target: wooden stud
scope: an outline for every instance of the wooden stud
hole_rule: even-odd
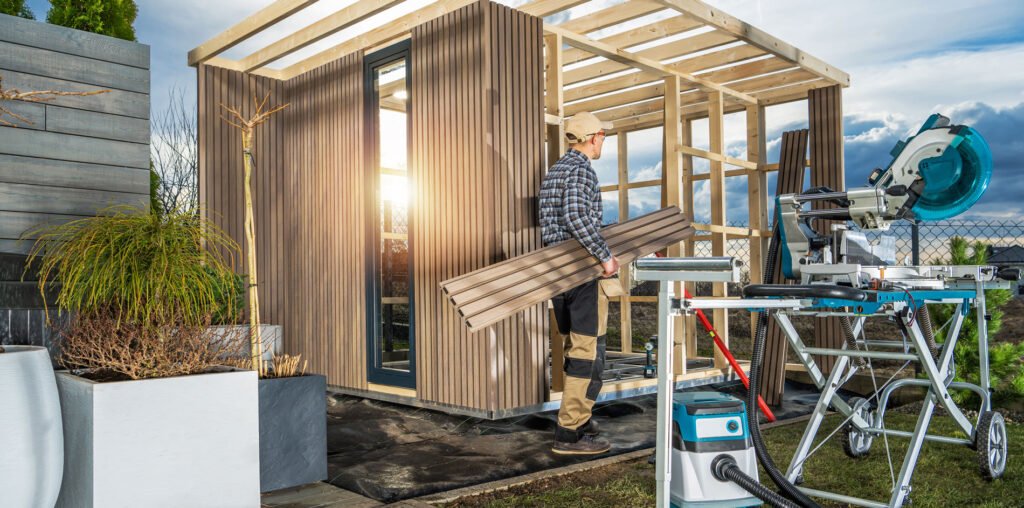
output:
[[[766,155],[765,106],[748,106],[746,110],[746,128],[747,160],[755,164],[755,168],[746,170],[748,193],[748,225],[753,230],[763,231],[768,225],[767,210],[767,173],[764,169]],[[763,283],[763,270],[764,254],[767,248],[767,242],[764,236],[759,234],[749,237],[749,265],[750,283]],[[758,313],[750,312],[750,336],[754,338]]]
[[[683,203],[684,216],[693,221],[695,216],[693,193],[693,157],[680,151],[682,162],[682,181],[681,196]],[[684,318],[684,328],[686,360],[697,358],[696,333],[696,317],[691,315]],[[682,119],[681,146],[692,147],[692,120]],[[691,238],[684,242],[684,256],[691,257],[695,256],[695,245]],[[685,289],[691,294],[695,294],[695,283],[689,282],[684,285]]]
[[[548,33],[544,35],[545,55],[545,108],[546,114],[561,119],[563,115],[563,99],[562,64],[561,60],[563,43],[562,35]],[[564,127],[561,123],[555,124],[548,123],[547,128],[547,162],[549,167],[559,160],[565,152],[566,146]]]
[[[620,300],[620,327],[621,349],[623,353],[632,353],[632,330],[631,307],[632,272],[629,264],[620,269],[620,280],[623,296]],[[616,138],[618,150],[617,155],[618,182],[617,186],[619,205],[618,223],[629,220],[628,147],[628,137],[626,133],[620,133]]]
[[[711,159],[710,163],[711,225],[726,226],[726,195],[723,165],[721,161]],[[724,98],[721,92],[709,94],[708,108],[710,152],[717,153],[724,153]],[[728,345],[729,341],[728,326],[728,312],[724,309],[715,309],[713,313],[714,317],[714,325],[723,343]],[[726,235],[721,232],[711,232],[712,256],[724,256],[727,242]],[[724,297],[728,295],[726,283],[715,283],[712,285],[714,297]],[[715,352],[715,368],[728,368],[728,362],[716,347]]]
[[[680,77],[670,76],[664,79],[665,98],[664,103],[663,150],[662,174],[664,183],[662,189],[663,205],[682,207],[681,184],[682,186],[681,120],[679,113],[679,93],[681,86]],[[675,341],[674,370],[682,374],[686,374],[686,354],[684,330],[682,316],[677,316],[672,319]],[[678,243],[667,246],[667,257],[680,257],[683,252],[682,243]],[[673,290],[676,295],[682,294],[682,283],[673,283]]]

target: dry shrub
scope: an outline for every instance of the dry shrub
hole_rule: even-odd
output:
[[[301,355],[293,355],[284,354],[273,356],[273,368],[263,377],[270,378],[279,378],[300,376],[304,375],[308,365],[307,361],[301,359]]]
[[[248,349],[248,338],[242,334],[212,337],[205,326],[187,324],[180,320],[166,322],[142,324],[117,320],[113,312],[102,312],[76,318],[60,336],[60,363],[72,370],[86,370],[85,377],[101,380],[147,379],[197,374],[210,371],[216,367],[225,365],[225,358],[246,356]]]

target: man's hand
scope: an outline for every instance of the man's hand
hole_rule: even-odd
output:
[[[610,277],[616,274],[619,269],[619,261],[617,257],[613,256],[609,261],[601,263],[601,265],[604,271],[602,275],[604,277]]]

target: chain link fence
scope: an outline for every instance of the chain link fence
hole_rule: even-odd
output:
[[[995,220],[984,221],[976,220],[952,220],[948,221],[924,222],[918,224],[915,232],[914,224],[909,221],[894,222],[888,231],[864,231],[868,239],[874,242],[885,236],[894,237],[898,261],[902,262],[924,264],[939,264],[946,263],[950,256],[950,240],[957,236],[962,237],[971,243],[980,242],[992,247],[1024,246],[1024,221],[1012,220],[999,221]],[[743,261],[745,266],[749,266],[750,260],[749,239],[729,239],[726,244],[726,255],[735,257]],[[699,235],[694,238],[694,252],[696,256],[712,256],[712,248],[710,235]],[[748,227],[742,223],[730,223],[729,226]],[[915,257],[915,243],[917,252]]]

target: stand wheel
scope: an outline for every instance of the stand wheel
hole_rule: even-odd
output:
[[[851,422],[846,424],[845,428],[841,432],[841,439],[844,451],[846,455],[852,458],[860,458],[868,455],[873,441],[873,435],[865,430],[860,430]],[[849,403],[853,410],[854,414],[858,415],[870,425],[873,426],[874,422],[874,413],[871,411],[870,404],[865,398],[855,397],[850,399]]]
[[[1001,477],[1005,471],[1007,454],[1007,435],[1004,417],[999,412],[991,411],[985,411],[980,416],[978,421],[975,442],[979,467],[982,478],[990,481]]]

